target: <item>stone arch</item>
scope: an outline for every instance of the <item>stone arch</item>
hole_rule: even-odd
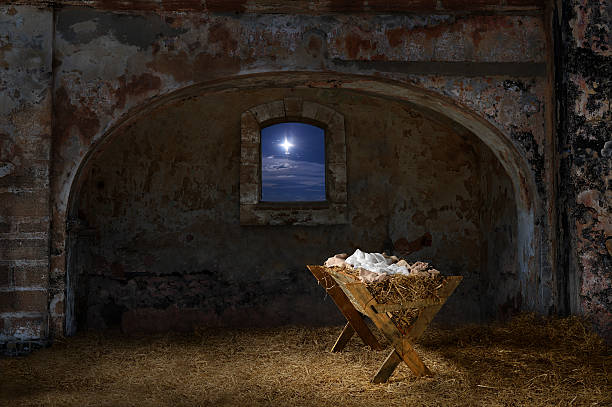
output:
[[[436,113],[457,123],[471,132],[488,146],[508,174],[513,186],[518,219],[517,252],[519,279],[523,292],[523,297],[527,297],[527,287],[530,276],[539,271],[538,252],[535,223],[537,208],[536,201],[537,197],[534,178],[526,159],[520,148],[506,135],[485,119],[454,101],[433,92],[408,84],[369,76],[328,73],[298,72],[275,72],[239,76],[196,84],[158,97],[142,105],[132,109],[109,126],[95,138],[86,155],[81,158],[71,175],[70,188],[58,200],[64,207],[58,209],[66,218],[53,220],[57,225],[66,225],[69,230],[72,226],[71,221],[74,217],[75,204],[82,181],[82,175],[88,166],[115,138],[119,134],[138,120],[163,105],[209,93],[227,90],[253,89],[278,87],[291,88],[302,88],[341,89],[363,94],[404,101]],[[67,277],[65,328],[67,333],[73,332],[70,284],[70,244],[66,242],[67,255],[64,267]],[[536,298],[525,298],[530,305],[538,302]],[[65,239],[70,239],[69,231]]]

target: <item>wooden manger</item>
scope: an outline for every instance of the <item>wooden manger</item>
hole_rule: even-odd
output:
[[[372,379],[373,383],[385,383],[403,360],[416,376],[430,375],[430,371],[417,354],[412,345],[422,334],[446,301],[462,280],[461,276],[446,276],[436,290],[433,298],[415,299],[411,301],[378,303],[365,284],[355,277],[341,271],[342,269],[308,265],[308,268],[318,281],[325,289],[347,320],[347,323],[332,348],[332,352],[339,352],[344,348],[353,335],[357,333],[363,341],[373,349],[381,351],[382,347],[363,319],[363,315],[369,317],[376,326],[392,345],[393,349]],[[397,322],[396,313],[409,310],[416,316],[407,323],[401,324]]]

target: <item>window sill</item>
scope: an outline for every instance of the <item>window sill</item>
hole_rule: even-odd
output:
[[[270,202],[262,201],[255,205],[255,209],[260,210],[274,209],[275,210],[282,209],[293,210],[306,209],[310,210],[325,209],[330,209],[330,202],[326,201],[316,201],[308,202],[304,201],[298,202]]]

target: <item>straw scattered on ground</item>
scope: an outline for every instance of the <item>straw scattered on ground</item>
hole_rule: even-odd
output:
[[[195,405],[234,406],[527,406],[612,405],[611,361],[610,349],[577,318],[543,320],[531,315],[523,315],[506,324],[487,326],[471,326],[448,330],[430,328],[416,347],[434,376],[418,379],[402,364],[387,384],[374,385],[368,382],[390,350],[372,351],[354,337],[343,353],[333,354],[328,351],[341,328],[300,328],[290,327],[262,330],[202,330],[190,335],[171,334],[145,337],[128,337],[113,332],[81,334],[25,357],[0,359],[0,406],[46,405],[51,406],[187,406]]]

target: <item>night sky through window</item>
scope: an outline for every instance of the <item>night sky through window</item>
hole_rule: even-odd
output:
[[[292,122],[294,123],[282,123],[266,127],[261,130],[262,184],[262,201],[277,202],[316,201],[325,201],[325,153],[324,130],[320,128],[309,124]]]

